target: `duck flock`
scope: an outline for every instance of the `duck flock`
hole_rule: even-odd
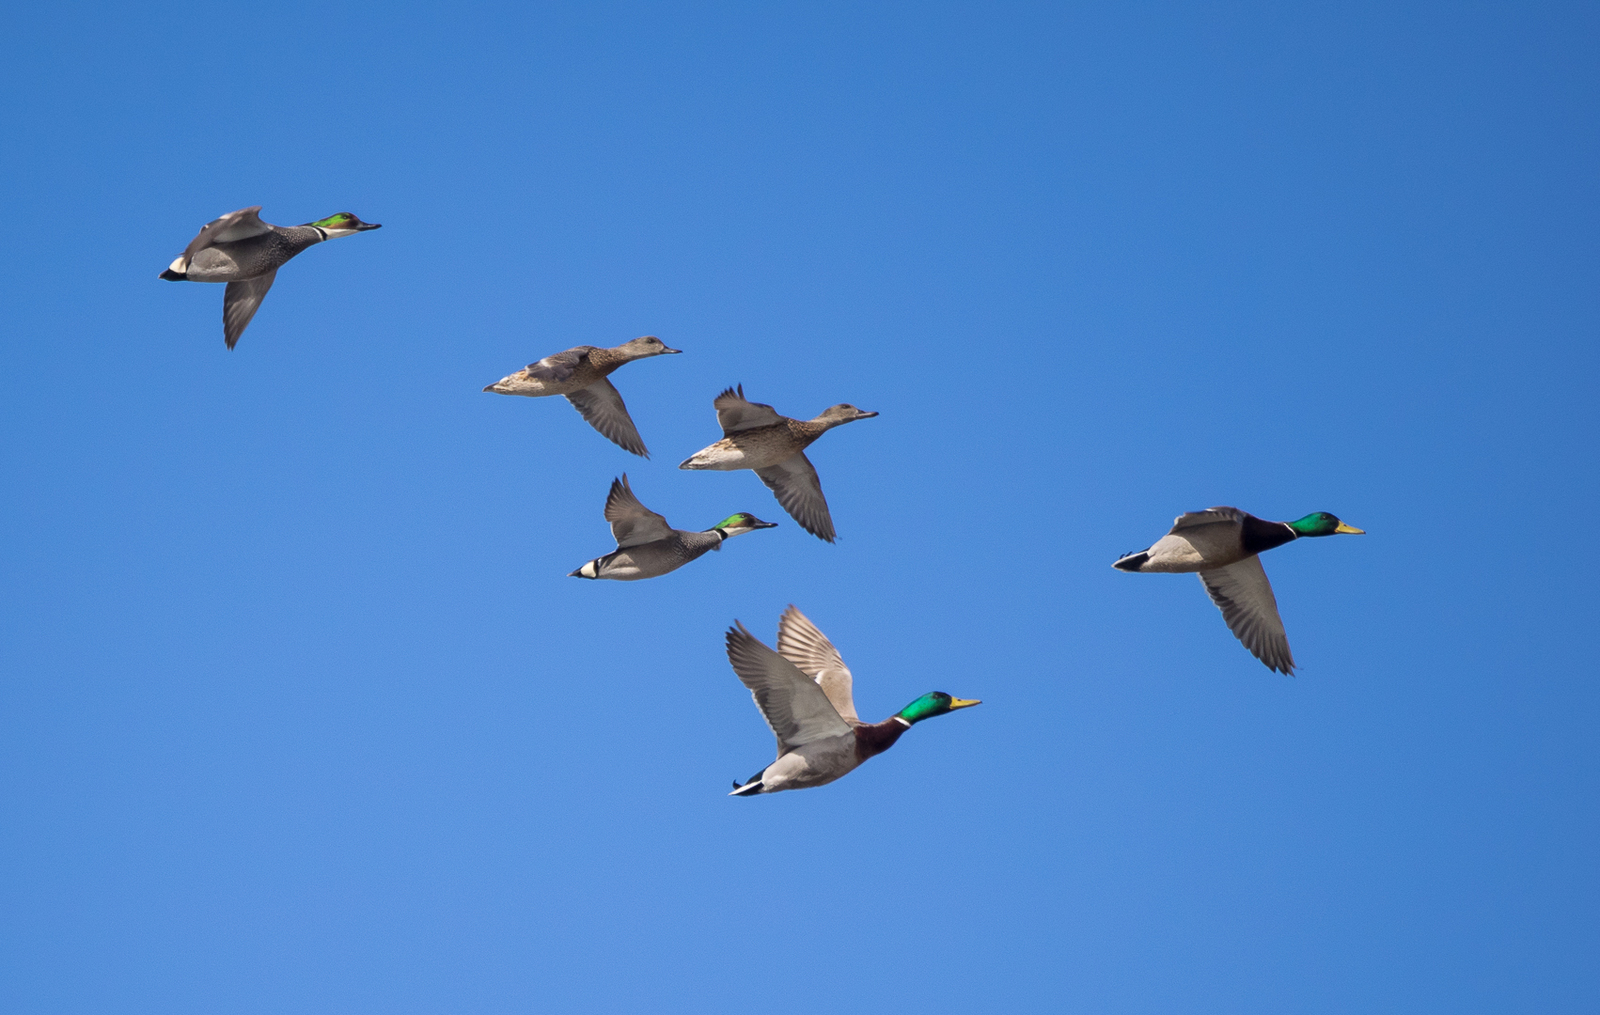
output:
[[[735,787],[730,795],[745,796],[818,786],[834,781],[893,745],[906,730],[923,720],[980,704],[939,691],[922,695],[890,718],[875,724],[860,721],[853,703],[853,676],[835,645],[793,604],[780,617],[775,651],[737,622],[724,634],[729,662],[777,738],[777,759]],[[1292,675],[1295,665],[1272,590],[1258,555],[1296,539],[1363,532],[1322,511],[1290,522],[1267,521],[1230,506],[1180,514],[1169,532],[1145,550],[1124,555],[1112,565],[1123,572],[1195,572],[1234,635],[1257,659],[1274,672]],[[741,386],[724,390],[712,401],[723,437],[679,464],[683,470],[752,470],[805,531],[831,544],[836,533],[816,469],[804,451],[833,427],[879,415],[848,404],[834,405],[808,421],[780,415],[772,406],[747,400]],[[225,283],[223,322],[226,346],[234,348],[285,263],[315,243],[381,228],[345,212],[296,227],[263,223],[257,206],[229,213],[205,225],[160,277],[166,280]],[[628,452],[648,458],[648,450],[609,375],[630,361],[680,352],[647,335],[611,348],[579,346],[542,358],[482,389],[487,392],[534,397],[563,395],[595,430]],[[618,548],[569,572],[571,577],[632,581],[659,577],[680,568],[735,536],[777,526],[745,512],[735,513],[706,531],[678,530],[636,498],[625,474],[612,483],[603,512]]]

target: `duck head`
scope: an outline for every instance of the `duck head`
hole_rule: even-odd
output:
[[[815,418],[813,422],[826,424],[829,428],[862,419],[876,417],[879,412],[861,410],[854,406],[847,403],[841,403],[825,410]]]
[[[680,354],[681,350],[669,348],[658,338],[654,336],[641,336],[618,347],[618,351],[627,355],[630,360],[665,354]]]
[[[324,231],[327,239],[331,239],[380,228],[381,224],[363,222],[353,214],[342,212],[308,224],[307,225]]]
[[[1300,536],[1305,537],[1329,536],[1335,534],[1365,534],[1364,530],[1348,525],[1332,514],[1325,512],[1315,512],[1295,521],[1285,523]]]
[[[748,513],[741,512],[735,514],[720,522],[709,531],[720,533],[725,540],[734,536],[758,530],[777,527],[777,523],[763,521]]]
[[[930,692],[919,697],[899,712],[895,716],[910,725],[932,717],[945,714],[958,709],[970,707],[981,704],[980,700],[955,698],[945,692]]]

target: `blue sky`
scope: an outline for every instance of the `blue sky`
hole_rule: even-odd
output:
[[[848,1005],[933,1012],[1582,1012],[1600,989],[1600,820],[1590,539],[1596,503],[1598,17],[1584,5],[1142,6],[900,5],[323,6],[62,6],[14,11],[0,45],[0,169],[9,233],[0,370],[1,445],[0,782],[0,1008],[38,1013],[781,1012]],[[934,688],[986,703],[927,723],[840,784],[749,801],[723,794],[772,758],[772,739],[723,657],[721,632],[737,617],[768,642],[791,601],[831,636],[855,671],[860,712],[876,720]],[[1237,645],[1193,577],[1120,575],[1110,561],[1158,537],[1178,512],[1221,503],[1278,519],[1329,509],[1371,535],[1288,545],[1266,557],[1301,673],[1271,675]],[[842,539],[831,547],[801,533],[751,474],[680,473],[674,464],[718,436],[710,398],[734,382],[793,416],[846,400],[883,415],[827,435],[813,453]],[[251,204],[285,225],[349,210],[385,229],[311,250],[286,268],[235,352],[222,347],[221,289],[155,279],[206,219]],[[656,459],[635,460],[597,436],[562,401],[501,398],[478,390],[532,358],[649,333],[686,353],[629,366],[615,377]],[[690,529],[743,509],[783,522],[656,582],[588,584],[564,574],[612,547],[600,511],[610,478],[626,470],[643,502]]]

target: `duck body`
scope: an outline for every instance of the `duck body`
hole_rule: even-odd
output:
[[[197,251],[189,258],[186,266],[180,267],[183,254],[160,276],[168,281],[228,282],[255,278],[280,267],[301,252],[327,239],[321,230],[308,226],[285,227],[269,225],[268,231],[250,238],[231,242],[216,242]]]
[[[727,539],[752,531],[777,526],[745,513],[737,513],[707,531],[676,530],[669,525],[663,516],[649,510],[635,496],[625,474],[612,482],[603,514],[610,524],[619,549],[607,555],[591,560],[568,574],[573,577],[630,581],[657,577],[669,573],[711,551],[718,550]]]
[[[732,796],[749,796],[821,786],[847,775],[872,757],[889,749],[916,722],[982,702],[958,699],[939,691],[925,694],[887,720],[872,725],[860,721],[853,705],[853,678],[835,646],[792,604],[780,619],[778,652],[768,648],[738,623],[726,633],[730,663],[776,736],[778,755],[775,761],[742,783],[735,782]]]
[[[867,760],[888,750],[909,727],[908,723],[891,718],[876,724],[857,724],[851,732],[805,744],[782,755],[773,763],[729,794],[744,796],[816,787],[835,781],[857,768]]]
[[[680,352],[663,348],[658,352],[650,351],[637,339],[617,347],[599,347],[581,345],[544,358],[486,387],[484,391],[528,397],[563,396],[588,387],[606,378],[624,364],[645,356]]]
[[[719,549],[726,536],[721,535],[715,530],[702,532],[675,530],[670,537],[617,550],[587,563],[568,576],[629,581],[657,577],[671,572],[708,552]]]
[[[1300,538],[1344,534],[1363,534],[1361,530],[1348,525],[1329,513],[1318,512],[1292,522],[1266,521],[1234,507],[1221,506],[1178,516],[1170,532],[1144,551],[1127,554],[1113,563],[1116,569],[1136,573],[1196,573],[1234,636],[1270,670],[1292,675],[1295,665],[1272,588],[1259,559],[1261,553]]]
[[[656,336],[644,336],[615,347],[578,346],[544,358],[484,388],[485,392],[528,397],[564,396],[597,431],[627,451],[648,458],[649,454],[619,393],[607,378],[625,363],[662,354],[678,354],[682,350],[670,349]]]
[[[305,249],[330,239],[379,228],[380,224],[363,222],[350,213],[341,213],[311,224],[279,227],[259,219],[259,205],[226,214],[203,226],[199,234],[159,277],[169,281],[228,283],[224,299],[224,338],[229,349],[234,347],[274,282],[277,270]]]
[[[780,423],[732,433],[687,459],[679,468],[693,470],[734,471],[742,469],[759,470],[775,466],[802,452],[831,427],[816,422],[785,418]]]
[[[1268,521],[1232,508],[1213,508],[1206,512],[1192,513],[1179,518],[1177,524],[1200,515],[1231,513],[1217,520],[1180,527],[1175,523],[1174,529],[1146,550],[1120,559],[1113,565],[1121,570],[1145,573],[1190,573],[1228,566],[1300,537],[1288,523]]]
[[[686,470],[732,471],[749,468],[771,489],[784,509],[808,532],[830,543],[837,537],[815,468],[803,452],[823,434],[836,426],[879,415],[847,404],[834,405],[809,421],[780,416],[770,405],[746,401],[741,386],[724,390],[713,402],[725,437],[684,460],[679,467]]]

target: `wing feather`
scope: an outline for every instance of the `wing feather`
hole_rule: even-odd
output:
[[[775,735],[779,757],[799,746],[816,741],[852,733],[852,728],[837,712],[822,689],[791,662],[762,643],[737,622],[726,634],[727,653],[733,669],[751,693],[760,711]]]
[[[621,478],[613,481],[605,506],[604,517],[610,524],[619,549],[656,541],[670,537],[674,531],[662,515],[649,510],[635,497],[625,473]]]
[[[853,677],[836,647],[798,608],[790,604],[779,621],[778,652],[819,685],[838,714],[848,723],[854,725],[860,723],[853,701]]]
[[[595,347],[579,346],[544,358],[528,365],[525,369],[529,376],[541,381],[557,383],[571,379],[580,364]]]
[[[1177,517],[1169,534],[1185,529],[1214,524],[1241,524],[1246,515],[1243,511],[1233,507],[1219,506],[1196,512],[1188,512]]]
[[[229,349],[233,349],[243,332],[253,318],[265,296],[275,281],[276,268],[250,279],[229,282],[225,289],[223,314],[225,341]]]
[[[1231,565],[1198,572],[1199,577],[1211,598],[1220,610],[1230,630],[1246,648],[1271,670],[1291,675],[1295,666],[1271,586],[1258,556],[1253,555]]]
[[[720,424],[726,436],[735,432],[782,423],[784,418],[769,405],[747,401],[742,393],[742,384],[736,389],[730,387],[718,395],[714,402]]]
[[[607,378],[602,378],[589,386],[570,393],[565,396],[597,431],[627,451],[646,458],[650,456],[633,422],[619,393]]]
[[[833,542],[836,535],[827,503],[820,486],[820,480],[815,469],[803,452],[798,452],[774,466],[753,470],[774,493],[781,506],[807,531],[825,541]]]

